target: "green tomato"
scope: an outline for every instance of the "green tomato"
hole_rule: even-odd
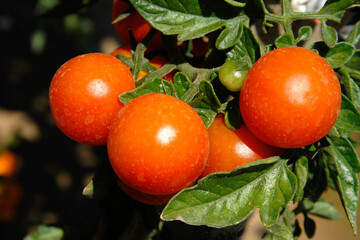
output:
[[[235,92],[240,91],[241,87],[243,84],[247,75],[249,68],[248,64],[247,64],[243,62],[232,60],[233,61],[228,61],[224,63],[221,67],[219,71],[219,78],[222,84],[230,91]]]

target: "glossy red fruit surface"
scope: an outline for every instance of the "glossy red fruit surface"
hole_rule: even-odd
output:
[[[246,125],[253,134],[266,143],[283,148],[296,148],[309,145],[319,140],[327,134],[336,122],[340,110],[341,100],[341,91],[339,81],[334,71],[324,58],[312,51],[301,47],[283,47],[278,49],[271,51],[258,60],[250,70],[241,89],[240,98],[240,107],[241,113]]]
[[[208,130],[209,136],[210,148],[208,160],[203,172],[201,178],[206,176],[209,174],[217,172],[226,172],[234,170],[237,167],[259,159],[264,159],[269,157],[281,155],[284,151],[283,149],[274,147],[264,143],[257,138],[249,131],[245,125],[241,125],[239,129],[234,130],[227,127],[225,123],[223,115],[218,115]]]
[[[182,101],[168,95],[157,93],[151,93],[135,98],[123,107],[114,120],[109,131],[108,142],[108,154],[112,167],[117,175],[125,184],[138,191],[153,195],[167,195],[175,193],[193,184],[201,174],[207,161],[209,146],[208,135],[207,130],[202,120],[196,112],[188,105]]]
[[[51,82],[49,92],[49,99],[51,112],[54,120],[59,129],[67,136],[75,141],[86,144],[93,145],[105,145],[107,141],[108,128],[112,120],[123,105],[118,98],[119,94],[134,89],[135,85],[131,73],[126,65],[116,58],[107,54],[97,53],[89,53],[72,58],[60,67],[55,74]]]

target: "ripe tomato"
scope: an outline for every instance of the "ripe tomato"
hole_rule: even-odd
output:
[[[162,205],[167,203],[175,194],[165,195],[153,195],[145,193],[138,191],[135,189],[130,187],[118,179],[117,181],[119,186],[121,187],[124,192],[132,198],[139,202],[150,205]]]
[[[194,57],[204,57],[208,51],[210,46],[209,39],[207,38],[197,38],[192,40],[192,52],[194,55]]]
[[[4,181],[0,181],[0,190],[1,188],[0,197],[0,221],[5,222],[13,221],[17,214],[18,206],[19,203],[23,194],[23,189],[21,185],[17,182],[13,180],[8,180]]]
[[[141,42],[145,37],[148,33],[152,27],[136,10],[128,16],[120,21],[113,24],[115,30],[120,39],[126,44],[130,44],[129,30],[130,28],[134,36],[137,42]],[[121,14],[131,5],[121,0],[114,0],[112,7],[112,19],[113,21]],[[160,32],[158,32],[155,36],[150,42],[148,46],[153,49],[160,49],[163,47]]]
[[[0,176],[5,177],[12,177],[15,173],[17,169],[17,163],[16,156],[13,152],[9,151],[5,151],[0,153]]]
[[[106,54],[98,53],[89,53],[72,58],[59,68],[55,74],[50,85],[49,94],[50,108],[55,122],[61,131],[70,138],[78,142],[91,145],[102,145],[106,144],[108,129],[111,122],[114,117],[123,105],[119,102],[118,95],[126,91],[133,90],[135,86],[131,73],[126,65],[114,57]]]
[[[283,149],[274,147],[266,144],[261,141],[252,134],[244,124],[238,129],[234,130],[227,127],[225,123],[223,115],[218,115],[208,129],[210,146],[208,161],[200,178],[207,176],[209,174],[217,172],[226,172],[234,170],[237,167],[259,159],[263,159],[274,156],[281,155],[284,151]]]
[[[246,125],[253,134],[266,143],[283,148],[297,148],[312,144],[326,135],[335,123],[340,110],[341,100],[341,91],[339,81],[336,75],[329,64],[321,56],[310,50],[299,47],[283,47],[269,52],[256,62],[250,70],[241,89],[240,96],[240,107],[241,113]]]
[[[132,57],[131,48],[131,46],[129,45],[126,45],[119,47],[114,50],[110,53],[110,55],[114,56],[121,55],[130,58]],[[153,66],[158,69],[160,68],[169,62],[169,60],[165,57],[161,55],[157,55],[148,61]],[[166,80],[173,82],[174,73],[172,72],[163,77]],[[143,70],[139,72],[137,80],[138,80],[145,76],[148,72]]]
[[[167,195],[175,193],[186,187],[194,183],[203,171],[208,156],[209,144],[207,130],[202,120],[193,108],[180,100],[168,95],[157,93],[151,93],[137,97],[122,108],[117,115],[110,127],[107,146],[109,159],[114,170],[117,175],[125,184],[138,191],[153,195]]]

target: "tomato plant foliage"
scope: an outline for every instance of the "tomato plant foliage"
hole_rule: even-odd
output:
[[[337,32],[330,22],[340,22],[346,9],[358,1],[328,1],[319,12],[298,13],[292,11],[288,1],[281,1],[281,14],[277,15],[269,11],[264,1],[251,1],[240,4],[234,1],[220,2],[208,4],[203,1],[143,1],[131,0],[132,4],[151,25],[166,35],[177,35],[178,40],[182,41],[196,38],[213,33],[215,51],[226,49],[226,59],[241,61],[251,66],[265,53],[275,48],[298,45],[310,39],[313,32],[310,26],[301,27],[295,35],[292,22],[296,20],[320,19],[323,41],[314,43],[310,48],[321,55],[339,75],[343,89],[342,103],[339,118],[331,132],[335,132],[334,138],[327,137],[309,147],[292,150],[281,158],[273,158],[243,166],[230,173],[214,174],[202,180],[193,187],[182,191],[171,200],[164,209],[161,216],[163,220],[181,220],[190,224],[223,227],[243,221],[255,208],[259,208],[262,222],[267,226],[273,225],[271,233],[276,235],[275,231],[289,231],[293,234],[292,227],[278,223],[286,218],[281,213],[292,200],[302,205],[305,200],[317,204],[323,191],[332,184],[338,192],[352,228],[356,232],[356,214],[359,192],[358,168],[359,160],[349,133],[359,131],[359,53],[355,46],[359,43],[359,22],[355,25],[347,39],[339,42]],[[212,79],[210,74],[203,69],[194,71],[183,62],[176,66],[182,73],[177,74],[174,85],[153,79],[133,91],[121,95],[122,103],[132,95],[152,91],[161,91],[185,99],[196,108],[209,127],[215,115],[222,112],[229,115],[237,111],[228,100],[222,102],[224,93],[216,88],[216,79]],[[286,32],[277,38],[272,44],[262,47],[250,27],[251,21],[256,18],[261,20],[265,31],[275,24],[281,24]],[[317,184],[316,194],[309,190]],[[319,215],[325,215],[326,210],[320,211]],[[237,123],[228,122],[230,128]],[[314,170],[318,168],[322,168],[321,173]],[[231,97],[235,94],[228,93]]]
[[[218,73],[221,66],[226,61],[236,61],[249,68],[266,53],[274,49],[287,46],[301,46],[304,42],[312,39],[313,31],[312,26],[303,26],[295,30],[293,22],[318,19],[323,41],[312,43],[309,48],[323,57],[337,74],[341,85],[342,97],[340,113],[334,126],[326,136],[311,145],[288,150],[280,157],[273,157],[249,163],[227,173],[214,173],[198,181],[194,186],[182,190],[173,197],[162,210],[161,220],[165,222],[179,220],[191,225],[203,225],[211,227],[221,228],[241,223],[249,217],[255,208],[259,208],[260,220],[268,228],[262,239],[289,239],[300,235],[298,213],[305,216],[304,231],[309,237],[313,236],[315,229],[315,223],[310,216],[314,215],[330,219],[336,219],[340,216],[334,206],[320,196],[329,188],[333,188],[338,193],[353,232],[357,232],[357,214],[359,195],[359,185],[360,161],[355,150],[356,143],[351,134],[360,131],[360,53],[356,46],[360,44],[360,22],[356,23],[345,39],[340,38],[334,23],[340,24],[345,13],[355,7],[360,1],[352,0],[328,0],[319,12],[293,12],[288,0],[280,1],[281,10],[279,14],[274,14],[264,0],[247,1],[175,0],[129,0],[131,4],[154,29],[163,33],[163,43],[172,60],[159,69],[152,71],[136,82],[137,88],[119,95],[120,101],[125,105],[137,97],[150,93],[162,93],[178,98],[193,107],[203,120],[206,127],[210,126],[218,114],[225,114],[225,122],[230,129],[237,129],[242,121],[238,106],[239,92],[230,92],[219,81]],[[191,40],[207,36],[210,40],[210,49],[201,67],[194,67],[178,48],[178,42]],[[147,41],[137,44],[131,59],[127,59],[135,79],[140,71],[148,64],[144,56]],[[260,31],[265,33],[277,24],[285,31],[265,46],[255,31]],[[86,195],[95,197],[104,184],[95,177],[86,190]],[[173,71],[177,71],[173,83],[160,78]],[[297,208],[290,210],[289,206],[293,202]],[[107,175],[100,169],[98,175]],[[252,27],[260,22],[260,28]]]

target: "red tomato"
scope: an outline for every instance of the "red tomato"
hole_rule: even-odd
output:
[[[241,113],[246,125],[253,134],[266,143],[283,148],[296,148],[309,145],[319,140],[327,134],[335,123],[339,113],[341,102],[341,91],[339,81],[335,73],[327,62],[321,56],[310,50],[299,47],[284,47],[271,51],[258,60],[250,70],[241,89],[240,98],[240,107]]]
[[[209,40],[206,38],[196,38],[198,39],[193,39],[192,42],[193,46],[192,47],[192,52],[194,55],[194,57],[204,57],[208,51],[210,46]]]
[[[16,156],[13,152],[9,151],[6,150],[6,151],[0,153],[0,176],[3,177],[11,177],[16,173],[17,167],[17,160]]]
[[[227,127],[225,123],[223,115],[218,115],[208,129],[210,146],[208,161],[200,178],[207,176],[209,174],[217,172],[226,172],[234,170],[237,167],[259,159],[263,159],[274,156],[281,155],[285,150],[271,146],[264,143],[258,139],[249,131],[245,125],[241,125],[240,129],[234,130]]]
[[[137,42],[141,42],[145,37],[148,33],[152,27],[136,10],[128,16],[120,21],[113,24],[116,32],[120,39],[126,44],[130,44],[129,30],[130,28],[134,36]],[[119,0],[114,0],[112,8],[112,20],[114,21],[121,14],[131,5],[123,1]],[[148,46],[153,49],[160,49],[163,47],[160,32],[158,32],[155,36],[150,42]]]
[[[107,54],[97,53],[89,53],[72,58],[59,68],[55,74],[50,85],[49,94],[50,108],[55,122],[61,131],[70,138],[78,142],[91,145],[102,145],[106,144],[109,125],[119,110],[123,106],[119,100],[118,95],[126,91],[133,90],[135,86],[131,73],[126,65],[116,58]]]
[[[121,55],[130,58],[132,57],[131,48],[131,46],[129,45],[125,45],[117,48],[109,54],[114,56]],[[160,68],[169,62],[169,60],[165,57],[161,55],[157,55],[148,61],[153,66],[158,69]],[[166,80],[173,82],[174,73],[172,72],[163,77]],[[143,70],[139,72],[137,80],[138,80],[145,76],[148,72]]]
[[[119,181],[119,178],[117,182],[124,192],[132,198],[139,202],[150,205],[162,205],[167,203],[175,194],[165,195],[153,195],[141,192],[134,189],[125,184],[120,180]]]
[[[17,182],[13,180],[8,180],[6,181],[0,181],[0,186],[1,190],[0,195],[0,221],[4,222],[8,222],[13,221],[16,217],[19,203],[22,197],[23,193],[23,189],[21,185]]]
[[[108,143],[108,155],[113,168],[118,177],[127,185],[136,190],[145,193],[153,195],[167,195],[175,193],[186,187],[194,183],[203,171],[208,156],[209,144],[207,130],[202,120],[193,108],[180,100],[165,94],[155,93],[150,93],[136,98],[123,107],[116,116],[109,130]]]

